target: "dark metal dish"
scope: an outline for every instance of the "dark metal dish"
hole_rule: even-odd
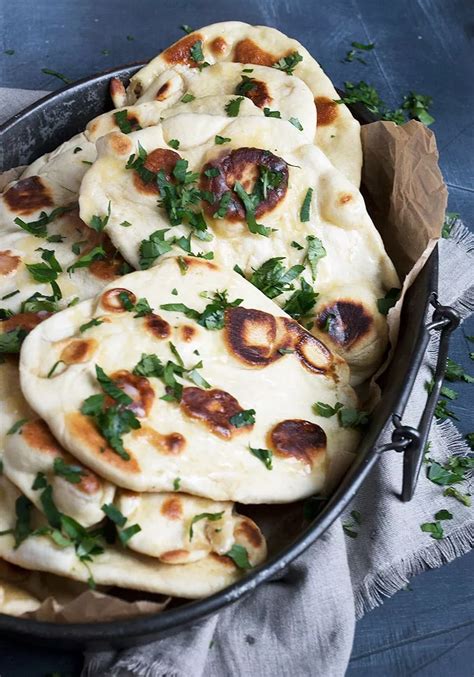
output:
[[[423,452],[442,382],[450,333],[460,323],[456,312],[439,304],[436,299],[438,276],[438,252],[436,247],[406,297],[403,309],[400,334],[393,359],[384,377],[383,397],[373,415],[354,462],[338,488],[312,523],[281,551],[233,585],[203,600],[193,601],[151,616],[91,624],[55,624],[18,618],[0,614],[0,633],[24,640],[45,643],[53,647],[98,648],[115,647],[119,648],[147,643],[173,633],[216,612],[253,591],[258,585],[275,576],[312,544],[332,523],[352,499],[383,452],[393,450],[404,452],[404,477],[401,497],[404,501],[412,498],[421,465]],[[110,109],[109,84],[111,76],[126,80],[143,64],[137,64],[82,80],[48,96],[15,116],[0,128],[0,137],[3,150],[0,171],[31,162],[84,129],[90,119]],[[417,429],[402,425],[402,416],[425,353],[430,334],[434,330],[440,331],[441,337],[434,386]],[[394,425],[391,444],[381,445],[380,440],[383,430]],[[362,124],[374,120],[357,106],[353,112]],[[428,318],[432,305],[434,309],[432,318]]]

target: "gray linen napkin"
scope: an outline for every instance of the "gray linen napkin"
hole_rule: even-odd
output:
[[[87,654],[83,677],[201,677],[218,677],[257,674],[261,677],[308,675],[335,677],[344,675],[350,655],[356,619],[407,584],[410,578],[428,568],[440,566],[467,552],[474,544],[474,510],[443,496],[442,488],[432,483],[422,473],[414,499],[408,504],[402,503],[397,497],[402,481],[402,457],[389,451],[381,459],[344,516],[277,579],[261,586],[250,596],[193,628],[143,647],[121,651]],[[465,319],[474,308],[473,266],[474,262],[474,236],[458,221],[450,239],[440,241],[440,299],[442,303],[454,305]],[[469,450],[453,423],[447,420],[432,427],[430,457],[441,462],[454,453],[468,454]],[[436,338],[434,338],[405,414],[404,423],[416,425],[426,400],[425,381],[430,379]],[[420,523],[434,521],[434,513],[443,508],[452,509],[453,519],[443,523],[446,538],[437,542],[420,530]],[[26,104],[22,90],[4,90],[0,91],[0,117],[11,115]],[[359,537],[347,538],[341,524],[351,520],[350,513],[353,509],[361,513],[361,524],[354,527]],[[391,430],[387,429],[385,441],[389,441]],[[29,103],[36,93],[28,92]]]

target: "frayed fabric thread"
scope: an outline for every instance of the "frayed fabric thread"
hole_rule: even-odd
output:
[[[419,551],[412,557],[406,560],[401,560],[387,568],[367,577],[354,595],[355,603],[356,618],[360,619],[364,614],[382,604],[385,599],[392,596],[407,585],[411,578],[429,569],[438,568],[469,552],[474,546],[474,522],[459,528],[443,539]]]

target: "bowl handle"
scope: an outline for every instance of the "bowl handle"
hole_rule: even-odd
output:
[[[443,383],[447,360],[449,343],[451,334],[458,326],[460,322],[460,316],[454,308],[441,305],[437,298],[437,293],[433,293],[429,301],[434,308],[431,322],[425,326],[422,345],[420,351],[420,362],[424,356],[430,340],[431,332],[438,331],[440,335],[436,365],[433,380],[433,385],[429,393],[424,409],[417,427],[403,425],[402,420],[405,405],[393,414],[392,421],[394,428],[391,441],[380,448],[380,452],[393,450],[404,453],[403,466],[403,484],[400,499],[405,502],[411,501],[414,494],[423,460],[425,449],[435,410]]]

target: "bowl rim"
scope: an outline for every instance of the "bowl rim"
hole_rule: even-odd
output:
[[[353,498],[381,455],[377,444],[398,404],[406,394],[406,385],[392,401],[391,406],[383,407],[377,423],[372,422],[362,440],[355,460],[338,487],[317,517],[282,550],[248,573],[243,578],[211,596],[186,602],[180,606],[152,614],[108,621],[76,623],[60,623],[33,620],[0,613],[0,632],[31,640],[68,641],[76,645],[92,645],[105,642],[107,646],[124,646],[123,640],[141,637],[143,642],[156,640],[158,633],[164,636],[201,620],[249,594],[259,585],[276,576],[320,537],[333,523]],[[103,82],[105,78],[127,77],[147,62],[136,62],[106,70],[59,88],[36,101],[0,125],[0,138],[23,120],[33,116],[65,94],[92,87]],[[424,288],[421,292],[424,302],[423,311],[419,310],[419,323],[412,331],[414,335],[412,352],[406,374],[413,376],[413,368],[422,346],[425,328],[423,323],[429,304],[430,293],[437,291],[438,253],[436,246],[419,276],[423,281]],[[374,117],[358,105],[353,112],[362,123],[374,121]],[[155,634],[150,640],[145,637]]]

